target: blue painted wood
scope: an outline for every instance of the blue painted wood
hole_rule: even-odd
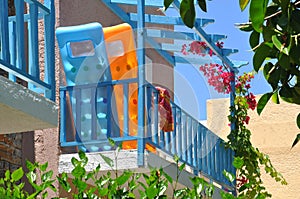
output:
[[[129,134],[129,117],[128,112],[129,114],[128,104],[129,100],[128,99],[128,92],[129,88],[128,84],[124,84],[123,87],[123,118],[124,116],[123,125],[123,134],[124,136],[128,136]]]
[[[55,40],[54,36],[55,24],[55,13],[54,0],[44,0],[44,5],[50,10],[50,14],[46,15],[45,14],[44,21],[45,41],[45,62],[44,81],[50,85],[51,85],[51,90],[46,90],[45,92],[45,96],[51,100],[55,101],[56,88],[55,81]]]
[[[197,170],[200,171],[202,170],[202,153],[203,155],[202,146],[203,141],[202,134],[202,126],[199,122],[197,125],[197,156],[196,156],[198,164],[197,165]]]
[[[171,138],[171,134],[170,136],[171,132],[164,132],[165,134],[165,140],[166,138],[165,143],[166,143],[165,146],[165,150],[170,153],[171,151],[171,144],[170,146]]]
[[[45,15],[50,14],[51,14],[52,10],[48,7],[44,5],[37,0],[24,0],[24,2],[28,2],[27,3],[36,5],[39,9],[38,11]],[[46,2],[45,4],[47,4]]]
[[[96,87],[94,87],[90,89],[91,91],[91,97],[90,101],[91,105],[91,139],[94,140],[98,139],[97,130],[97,108],[96,103],[97,105],[97,91]]]
[[[192,158],[193,162],[192,163],[194,170],[194,174],[197,175],[198,173],[198,137],[197,128],[198,130],[197,125],[197,121],[193,120],[192,126],[193,130],[193,154]]]
[[[174,17],[159,15],[153,15],[145,14],[145,22],[148,23],[160,24],[171,25],[184,25],[183,21],[182,21],[181,17]],[[207,19],[197,18],[196,20],[195,18],[195,23],[201,27],[203,27],[209,24],[209,23],[213,23],[215,21],[212,19]],[[134,21],[138,21],[139,20],[137,14],[135,13],[128,13],[130,20]]]
[[[152,107],[153,99],[153,94],[152,90],[153,88],[148,85],[150,84],[147,84],[146,89],[146,103],[146,120],[147,118],[146,127],[147,127],[146,136],[147,139],[152,141],[153,143],[154,133],[152,130],[152,126],[153,122],[152,123],[153,113]]]
[[[111,111],[112,104],[111,100],[112,98],[113,86],[107,86],[107,110],[106,114],[107,124],[107,137],[112,137],[113,134],[112,129],[112,109]]]
[[[177,127],[177,119],[176,117],[177,113],[176,115],[177,111],[176,106],[172,106],[172,113],[173,117],[174,129],[171,134],[171,146],[172,144],[171,152],[172,154],[176,154],[177,153],[176,150],[177,152],[176,147],[176,143]]]
[[[24,14],[24,22],[28,22],[32,19],[31,18],[30,14]],[[8,22],[16,22],[16,16],[9,16],[8,18]],[[41,19],[43,19],[44,15],[42,13],[38,12],[38,17],[39,21]]]
[[[60,143],[63,144],[67,143],[66,136],[67,135],[66,128],[66,92],[64,91],[60,91]]]
[[[139,112],[138,121],[138,158],[137,156],[139,166],[143,166],[144,164],[144,150],[145,146],[144,131],[145,120],[144,117],[145,113],[144,109],[145,105],[145,92],[144,88],[145,82],[145,72],[144,68],[145,64],[145,44],[144,38],[145,16],[145,0],[140,0],[137,4],[137,20],[138,18],[137,27],[137,45],[138,67],[138,114]]]
[[[24,71],[26,70],[25,61],[27,59],[23,59],[25,58],[25,51],[24,26],[24,1],[22,0],[18,1],[14,1],[15,5],[16,15],[16,28],[17,46],[17,68],[22,69],[20,70]]]
[[[53,63],[51,67],[53,79],[52,85],[47,82],[41,81],[39,77],[39,62],[38,58],[39,56],[38,52],[39,46],[38,37],[38,25],[37,20],[42,18],[43,14],[51,15],[54,20],[55,18],[55,13],[50,11],[50,9],[45,10],[47,2],[46,0],[44,5],[36,0],[14,1],[16,12],[16,16],[7,16],[8,9],[7,8],[7,0],[3,0],[0,6],[1,11],[0,24],[2,32],[0,37],[1,43],[1,48],[4,50],[0,52],[1,60],[0,58],[1,68],[9,73],[9,79],[16,82],[16,76],[28,82],[29,88],[33,88],[35,92],[39,93],[43,90],[51,91],[53,94],[52,100],[55,100],[55,91],[54,66],[54,22],[53,25],[53,32],[45,31],[45,35],[52,35],[53,41],[52,46],[53,52],[52,50]],[[29,14],[24,14],[24,2],[28,2]],[[28,58],[25,52],[27,45],[25,48],[25,41],[28,41]],[[27,22],[26,27],[28,27],[28,37],[25,35],[25,22]],[[28,67],[26,64],[26,60],[28,60]],[[45,67],[47,64],[47,60],[45,60]],[[44,47],[48,47],[46,43]],[[34,88],[38,86],[38,90]],[[44,68],[47,72],[47,67]]]
[[[216,169],[217,180],[220,181],[221,181],[222,173],[222,171],[221,166],[222,168],[221,161],[221,141],[218,137],[216,145],[216,165],[215,163],[216,168],[215,171]]]
[[[178,157],[179,157],[183,159],[182,154],[183,154],[182,151],[182,141],[181,143],[182,137],[182,130],[183,132],[182,128],[183,124],[182,126],[182,113],[181,109],[178,109],[177,118],[176,120],[178,121],[178,124],[176,125],[178,129],[177,131],[178,133],[177,145],[177,149]]]
[[[184,114],[182,118],[183,128],[182,135],[183,133],[182,140],[182,158],[186,163],[187,161],[187,138],[188,134],[187,131],[188,133],[187,128],[187,116]]]
[[[51,89],[51,86],[48,84],[44,82],[33,77],[26,72],[23,71],[8,63],[0,59],[0,68],[1,68],[6,71],[28,82],[44,89]]]
[[[211,146],[210,158],[211,174],[215,179],[216,177],[216,170],[215,166],[216,154],[216,140],[215,136],[211,131],[210,134],[210,148]]]
[[[152,29],[148,29],[146,30],[148,38],[149,37],[160,38],[173,39],[175,40],[174,43],[176,43],[176,40],[192,41],[199,40],[197,41],[201,41],[201,38],[196,34],[188,32],[175,32],[172,30],[166,30]],[[211,34],[208,35],[214,43],[215,42],[228,38],[225,35]]]
[[[159,135],[159,141],[160,139],[159,144],[159,145],[161,149],[165,149],[166,144],[165,143],[165,134],[161,129]]]
[[[81,109],[81,90],[74,88],[73,93],[70,93],[70,95],[71,99],[74,95],[75,97],[75,104],[73,106],[75,109],[76,114],[75,117],[75,121],[76,135],[76,139],[74,139],[78,142],[81,142],[81,121],[85,119],[86,118],[82,118]],[[71,100],[72,102],[72,99]]]
[[[146,0],[145,2],[145,6],[163,7],[163,1],[161,0]],[[112,3],[124,4],[129,5],[137,5],[137,0],[111,0]]]
[[[1,50],[0,48],[1,55],[0,53],[0,58],[4,60],[5,62],[10,63],[9,44],[8,33],[9,35],[8,29],[9,31],[8,24],[8,2],[7,0],[3,0],[1,4],[0,5],[0,14],[1,12],[0,19],[0,27],[1,31],[0,38],[0,44]]]
[[[16,34],[15,36],[16,28],[16,23],[14,22],[10,22],[9,25],[9,41],[10,57],[10,62],[12,66],[16,66]],[[14,82],[16,81],[16,76],[15,76],[10,73],[9,74],[9,79]]]
[[[204,56],[206,57],[192,56],[185,56],[179,55],[174,57],[176,63],[189,64],[193,64],[202,65],[206,63],[213,63],[222,64],[222,62],[221,60],[216,58],[217,57]],[[236,61],[232,60],[232,63],[236,66],[238,67],[249,64],[245,61]]]
[[[154,93],[154,114],[153,112],[154,116],[154,143],[157,144],[159,143],[158,138],[159,140],[158,135],[159,132],[158,127],[158,104],[159,94],[157,90],[155,90]]]
[[[187,138],[186,136],[187,140],[187,160],[188,164],[192,165],[192,149],[193,145],[192,142],[193,138],[192,129],[192,121],[191,117],[187,117]]]
[[[209,174],[208,167],[208,151],[207,147],[208,143],[207,134],[207,130],[204,126],[202,129],[202,134],[201,136],[203,141],[202,148],[202,169],[204,173]]]
[[[162,50],[172,51],[177,52],[181,52],[183,43],[181,41],[181,43],[176,40],[174,40],[174,44],[166,43],[161,43],[161,45],[160,45]],[[239,51],[236,49],[228,49],[224,48],[223,47],[222,52],[224,56],[228,56],[232,54],[236,53]],[[207,54],[208,59],[209,58],[213,58],[212,57]],[[187,56],[182,54],[183,57],[189,57]],[[198,56],[199,60],[203,57],[199,57],[199,54]],[[215,57],[214,59],[216,59]]]
[[[28,28],[29,32],[29,38],[28,42],[29,48],[29,74],[33,76],[38,79],[39,79],[40,74],[39,63],[39,49],[38,26],[38,8],[36,4],[31,4],[29,5],[30,19]]]
[[[220,159],[219,161],[222,167],[221,166],[221,171],[222,173],[225,169],[225,164],[226,166],[225,160],[226,156],[225,158],[225,152],[224,143],[222,140],[222,146],[220,148],[221,150],[220,155]],[[221,176],[221,180],[222,182],[226,182],[226,177],[222,174]]]

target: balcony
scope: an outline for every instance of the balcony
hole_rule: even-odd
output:
[[[0,36],[0,66],[1,70],[0,85],[1,90],[0,101],[0,113],[2,116],[0,121],[1,129],[1,134],[29,131],[41,129],[57,127],[57,119],[58,115],[57,107],[55,103],[55,64],[54,41],[54,27],[55,23],[54,0],[45,0],[43,4],[35,0],[18,1],[14,1],[14,5],[8,5],[8,0],[3,0],[0,6],[0,27],[1,31]]]
[[[156,87],[143,78],[144,74],[139,72],[142,67],[137,63],[141,56],[146,56],[140,54],[141,50],[135,48],[135,38],[132,27],[129,23],[103,28],[101,24],[96,22],[87,24],[57,28],[56,34],[64,69],[64,78],[66,85],[60,86],[60,116],[61,120],[60,141],[63,153],[60,157],[59,172],[71,172],[70,161],[76,151],[81,150],[87,152],[92,162],[87,168],[92,168],[95,163],[101,161],[96,153],[104,153],[109,156],[113,156],[115,148],[108,143],[110,138],[118,144],[123,144],[119,162],[119,169],[134,169],[147,168],[153,166],[158,167],[168,164],[173,168],[172,157],[176,155],[190,168],[185,173],[185,177],[193,175],[200,175],[209,181],[218,184],[219,188],[234,190],[234,186],[221,174],[224,170],[234,173],[235,171],[232,165],[234,152],[224,147],[224,141],[172,101],[170,94],[165,93],[165,89]],[[172,36],[178,38],[184,36],[171,30],[157,31],[153,29],[146,29],[148,37],[143,38],[155,46],[163,46],[155,44],[155,40],[148,36],[157,37],[157,33]],[[177,57],[161,48],[157,49],[161,55],[167,54],[174,66],[176,61],[184,61],[185,59]],[[205,58],[197,58],[198,63],[205,63]],[[217,39],[223,36],[210,36]],[[172,48],[178,51],[175,44]],[[234,50],[223,50],[229,52],[234,52]],[[102,168],[107,169],[104,162]]]

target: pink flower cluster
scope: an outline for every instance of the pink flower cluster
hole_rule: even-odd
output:
[[[216,91],[220,93],[223,93],[228,94],[231,92],[231,88],[230,83],[232,81],[233,75],[231,72],[225,72],[222,65],[210,63],[210,64],[201,65],[199,68],[199,70],[203,72],[204,76],[205,76],[209,79],[208,80],[209,85],[213,86]]]
[[[207,50],[210,56],[214,55],[213,51],[210,49],[208,47],[206,43],[202,41],[193,41],[188,45],[186,44],[182,45],[181,53],[184,55],[188,55],[190,53],[199,55],[204,56],[207,54]],[[217,47],[222,48],[224,43],[222,42],[217,42],[216,45]]]
[[[228,72],[224,66],[217,64],[210,63],[210,64],[201,65],[199,68],[200,71],[203,72],[204,76],[208,78],[208,84],[214,87],[214,88],[217,92],[222,93],[228,94],[232,91],[231,86],[231,82],[234,78],[234,74],[230,72]],[[252,110],[256,109],[257,103],[255,97],[253,93],[249,92],[250,87],[250,82],[254,77],[252,73],[246,73],[237,77],[235,80],[235,84],[236,94],[242,96],[246,99],[248,105],[247,110],[248,108]],[[243,123],[249,124],[250,117],[246,115],[243,119]]]

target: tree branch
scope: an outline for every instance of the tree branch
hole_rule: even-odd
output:
[[[282,10],[280,10],[276,12],[271,15],[268,16],[263,19],[266,20],[267,20],[279,15],[280,14],[282,13]],[[253,23],[250,21],[249,22],[241,23],[236,23],[235,25],[236,27],[240,27],[250,25]],[[291,3],[295,6],[296,6],[300,5],[300,0],[298,0],[293,3]]]

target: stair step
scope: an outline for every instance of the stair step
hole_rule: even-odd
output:
[[[162,43],[161,45],[161,49],[163,50],[177,52],[181,52],[182,46],[184,44],[178,44]],[[239,51],[236,49],[230,49],[224,48],[223,50],[222,48],[223,54],[224,56],[228,56],[234,53],[236,53]],[[175,41],[174,43],[176,43]],[[185,56],[184,54],[183,56]]]
[[[174,56],[176,63],[189,64],[198,65],[202,65],[208,63],[206,64],[212,63],[223,64],[221,60],[215,57],[205,56],[206,57],[194,56],[183,56],[185,57],[179,56]],[[238,68],[244,65],[248,65],[250,63],[246,61],[241,61],[231,60],[232,64],[233,62],[234,67],[236,67]]]
[[[164,7],[163,0],[145,0],[145,6],[160,7]],[[137,0],[112,0],[109,2],[113,3],[122,4],[133,5],[137,5]]]
[[[184,25],[183,21],[182,21],[181,17],[166,16],[160,15],[153,15],[145,14],[145,22],[148,23],[158,24],[173,25]],[[215,23],[213,19],[208,19],[196,18],[195,20],[195,24],[196,22],[198,26],[203,27],[211,23]],[[128,13],[130,20],[134,21],[138,21],[138,17],[136,13]]]
[[[198,35],[198,34],[187,32],[176,32],[169,30],[162,30],[152,29],[148,29],[146,30],[148,38],[149,37],[160,38],[172,39],[183,40],[190,40],[195,41],[193,40],[201,41],[201,39]],[[211,38],[212,42],[216,42],[227,38],[227,36],[225,35],[211,34],[207,35]],[[176,43],[176,41],[173,42]]]

